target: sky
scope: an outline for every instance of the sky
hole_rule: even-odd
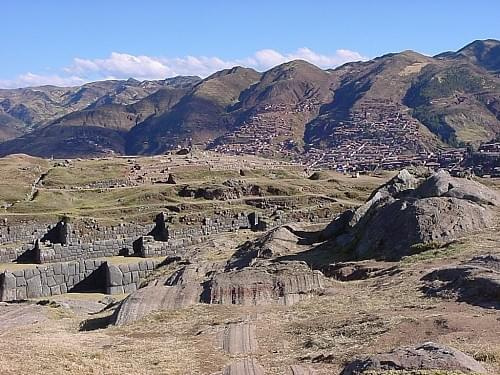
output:
[[[218,70],[238,65],[248,66],[262,71],[286,61],[301,58],[324,68],[331,68],[347,62],[368,59],[388,53],[410,49],[429,55],[460,48],[476,39],[500,38],[500,0],[342,0],[311,0],[305,1],[287,0],[235,0],[231,1],[213,0],[133,0],[5,0],[0,3],[1,18],[0,27],[1,42],[0,53],[0,87],[7,88],[53,84],[63,86],[76,85],[93,80],[134,78],[139,79],[162,79],[178,75],[196,75],[204,77]]]

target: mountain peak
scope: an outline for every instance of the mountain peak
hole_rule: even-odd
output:
[[[486,39],[482,40],[476,40],[472,42],[455,52],[447,52],[437,55],[438,58],[464,58],[477,65],[489,71],[496,72],[500,72],[500,41],[495,39]]]

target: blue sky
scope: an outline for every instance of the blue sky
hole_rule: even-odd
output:
[[[2,19],[0,29],[2,37],[0,57],[0,87],[13,87],[50,83],[68,85],[96,79],[121,78],[159,78],[179,74],[195,74],[205,76],[216,70],[236,64],[251,66],[261,70],[292,58],[303,58],[323,67],[332,67],[347,61],[373,57],[390,52],[412,49],[425,54],[434,54],[447,50],[455,50],[476,39],[494,38],[500,39],[500,0],[423,0],[415,1],[401,0],[299,1],[289,0],[224,1],[96,0],[65,1],[61,0],[6,0],[0,4]]]

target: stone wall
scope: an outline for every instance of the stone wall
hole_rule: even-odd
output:
[[[0,263],[8,263],[13,262],[24,256],[22,255],[34,249],[34,244],[29,243],[18,246],[8,246],[0,248]]]
[[[0,274],[0,301],[22,300],[29,298],[36,298],[61,294],[73,290],[87,290],[98,289],[105,277],[104,270],[101,268],[106,261],[101,260],[82,260],[74,262],[59,263],[12,271],[6,271]]]
[[[148,259],[146,260],[135,263],[117,265],[109,264],[107,265],[106,280],[106,294],[117,294],[130,293],[138,289],[142,280],[144,280],[158,266],[159,261]]]
[[[138,242],[136,251],[137,255],[145,258],[171,255],[175,255],[178,250],[191,245],[202,242],[210,235],[219,233],[235,231],[239,229],[249,229],[255,226],[250,219],[251,215],[240,214],[240,215],[230,217],[206,218],[201,225],[193,225],[187,226],[177,229],[169,229],[170,238],[167,242],[155,241],[154,236],[141,236]]]
[[[54,228],[58,224],[34,223],[26,223],[13,225],[9,225],[5,222],[0,225],[0,244],[11,243],[30,242],[34,243],[35,240],[43,237],[50,229]]]
[[[142,225],[126,224],[110,227],[102,227],[97,224],[76,224],[60,222],[52,226],[31,227],[25,231],[21,231],[17,237],[13,235],[11,229],[4,238],[27,238],[27,243],[18,246],[13,244],[0,246],[0,262],[5,263],[20,260],[27,262],[43,264],[61,262],[75,261],[81,259],[93,259],[121,255],[128,255],[135,253],[140,256],[149,257],[163,256],[173,254],[180,248],[202,242],[210,235],[234,231],[241,229],[251,229],[262,230],[266,228],[256,213],[247,214],[242,213],[223,212],[212,217],[183,218],[184,222],[180,225],[169,225],[164,222],[166,218],[163,214],[157,215],[156,224]],[[273,220],[273,225],[282,224],[284,220]]]
[[[80,259],[89,259],[114,256],[119,255],[128,255],[133,253],[133,244],[137,237],[130,237],[128,238],[118,238],[92,242],[94,243],[72,244],[68,245],[45,243],[40,243],[35,247],[34,254],[34,258],[35,262],[40,264],[58,262],[72,261]]]
[[[154,232],[155,226],[151,225],[142,227],[142,231],[135,226],[131,228],[127,226],[118,227],[105,231],[109,239],[101,240],[85,243],[76,243],[75,238],[69,239],[67,244],[45,242],[38,242],[34,249],[34,261],[40,264],[106,257],[131,254],[135,251],[137,255],[144,257],[152,257],[168,255],[183,247],[202,242],[208,235],[251,228],[252,224],[248,216],[243,214],[228,216],[223,216],[212,218],[205,218],[202,223],[187,225],[174,229],[168,229],[168,241],[158,241],[152,236],[146,236],[147,233]],[[137,239],[139,244],[134,250],[134,244]],[[121,237],[133,233],[133,236]],[[71,232],[76,232],[72,226]]]
[[[119,238],[130,238],[135,236],[136,240],[139,236],[147,234],[153,230],[155,226],[155,224],[140,225],[131,223],[112,226],[106,226],[106,227],[96,224],[90,224],[84,225],[80,223],[77,225],[72,223],[71,230],[71,236],[68,243],[73,244],[78,244],[89,243],[97,241],[112,240]]]
[[[142,261],[120,265],[113,265],[104,260],[97,259],[95,260],[83,260],[72,262],[64,262],[12,271],[6,271],[0,274],[0,301],[10,301],[53,296],[73,291],[77,292],[100,291],[112,294],[127,293],[135,290],[140,286],[140,282],[157,267],[160,261],[149,259]]]

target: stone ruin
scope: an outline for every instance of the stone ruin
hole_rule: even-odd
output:
[[[82,228],[65,218],[53,225],[35,224],[35,223],[13,226],[4,225],[0,227],[0,263],[16,263],[26,264],[24,268],[9,271],[8,264],[4,273],[0,273],[0,301],[19,300],[42,297],[82,290],[91,291],[95,290],[112,294],[132,292],[138,288],[142,280],[166,257],[180,256],[187,246],[203,242],[209,235],[246,229],[257,230],[264,227],[263,222],[256,213],[223,214],[204,219],[201,223],[193,223],[170,229],[168,216],[162,212],[155,217],[154,224],[141,225],[125,224],[112,227],[99,227],[97,224],[89,228]],[[118,255],[145,258],[134,263],[115,264],[107,259]]]

